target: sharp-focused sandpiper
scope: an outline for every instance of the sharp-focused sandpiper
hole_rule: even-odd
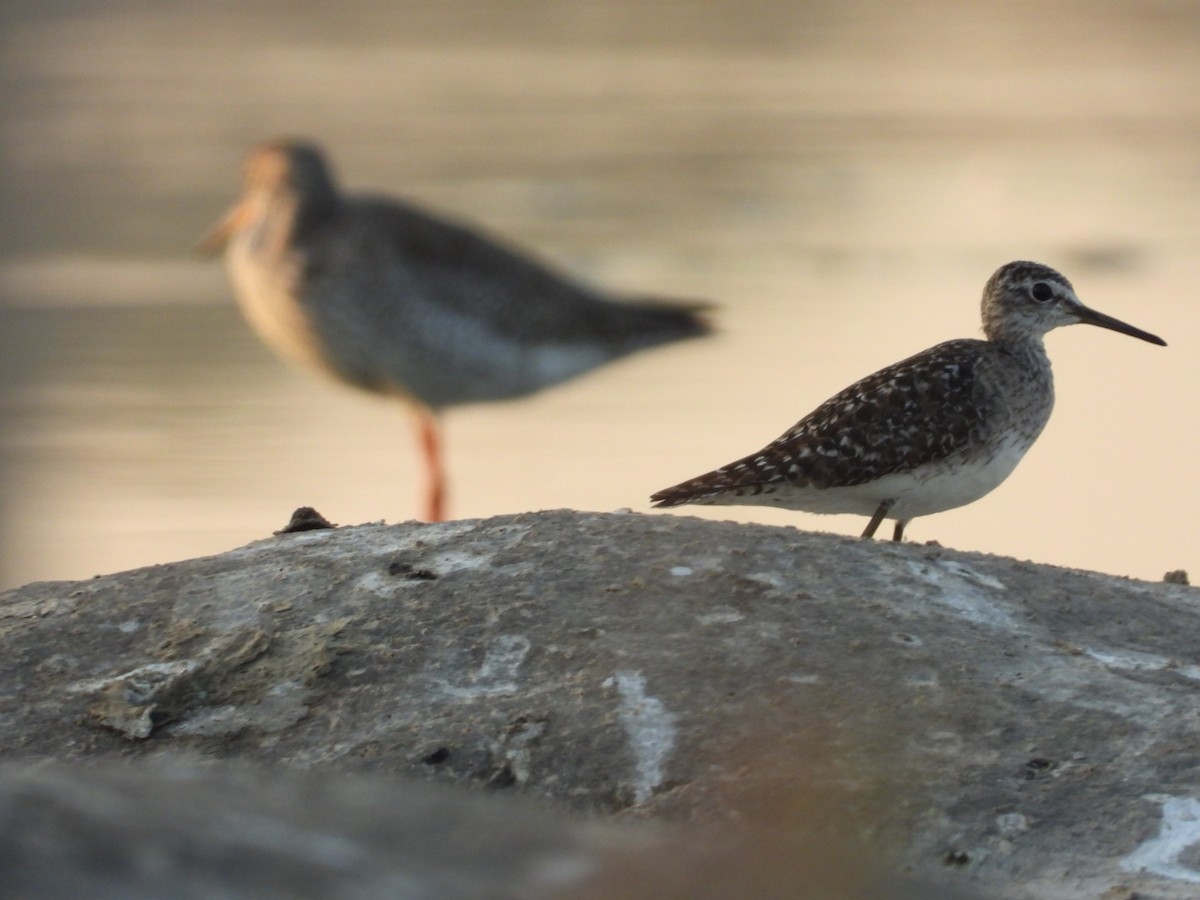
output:
[[[469,227],[433,216],[411,205],[384,198],[346,195],[339,190],[320,151],[309,143],[282,141],[260,146],[247,157],[242,198],[200,244],[212,253],[223,249],[240,308],[258,335],[284,358],[321,370],[358,388],[408,399],[415,412],[428,478],[424,516],[432,522],[444,518],[446,496],[437,413],[450,405],[517,398],[566,380],[634,351],[708,333],[699,305],[653,301],[621,302],[568,278]]]
[[[850,513],[871,517],[863,536],[872,538],[884,517],[895,520],[894,540],[900,540],[908,520],[972,503],[998,486],[1011,472],[1045,427],[1055,402],[1051,368],[1043,336],[1053,328],[1079,323],[1092,324],[1164,346],[1162,339],[1082,305],[1067,278],[1045,265],[1015,261],[1000,268],[985,284],[982,301],[983,340],[967,339],[947,341],[870,375],[835,395],[759,452],[652,495],[657,507],[672,507],[690,503],[770,505],[816,513]]]

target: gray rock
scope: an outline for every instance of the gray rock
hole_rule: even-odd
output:
[[[0,895],[9,898],[206,898],[210,897],[351,898],[442,898],[543,897],[590,876],[606,849],[603,837],[530,808],[490,802],[427,785],[400,785],[324,774],[290,778],[242,767],[175,764],[168,766],[0,768]]]
[[[1011,898],[1185,898],[1200,894],[1200,641],[1200,594],[1183,584],[1153,584],[917,545],[861,541],[799,531],[661,516],[551,512],[434,525],[366,526],[283,535],[221,555],[86,581],[29,585],[0,597],[1,747],[7,757],[98,760],[189,756],[319,774],[398,776],[521,791],[569,811],[700,823],[717,834],[765,834],[795,851],[821,835],[860,858]]]
[[[796,841],[765,832],[717,836],[649,828],[644,824],[606,825],[558,814],[519,798],[478,795],[463,789],[336,773],[271,773],[234,764],[173,761],[170,765],[101,764],[0,767],[0,895],[9,900],[184,900],[210,898],[257,900],[499,900],[663,898],[811,898],[815,900],[926,900],[966,895],[880,874],[880,868],[825,840]]]

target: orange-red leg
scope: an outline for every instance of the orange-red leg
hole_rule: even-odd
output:
[[[423,519],[430,522],[444,521],[446,517],[446,498],[447,492],[442,457],[440,425],[436,413],[422,405],[416,409],[418,437],[426,474],[426,489]]]

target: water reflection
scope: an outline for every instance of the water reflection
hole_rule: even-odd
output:
[[[281,526],[294,505],[313,504],[336,522],[405,518],[416,505],[416,465],[401,412],[282,368],[237,321],[221,272],[187,256],[200,231],[235,196],[239,161],[247,146],[271,134],[302,132],[327,142],[349,184],[402,193],[495,229],[600,283],[632,292],[715,298],[721,305],[719,338],[629,361],[592,379],[520,404],[462,410],[448,419],[458,515],[472,516],[543,507],[645,508],[648,492],[759,447],[826,396],[867,372],[945,338],[978,333],[977,298],[985,277],[1006,259],[1034,257],[1062,269],[1087,303],[1164,335],[1165,352],[1078,329],[1049,336],[1060,405],[1040,442],[1006,485],[974,506],[912,523],[912,538],[1148,577],[1191,564],[1192,423],[1171,410],[1196,406],[1193,350],[1200,222],[1198,11],[1191,7],[1066,4],[1047,17],[1003,4],[688,4],[605,3],[358,4],[354,15],[320,6],[8,4],[4,10],[0,79],[6,105],[0,152],[8,176],[0,182],[0,439],[4,586],[39,578],[68,578],[225,549]],[[705,514],[856,532],[857,520],[723,509]]]

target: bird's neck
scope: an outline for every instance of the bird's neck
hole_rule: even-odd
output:
[[[315,189],[311,186],[302,194],[293,194],[287,198],[287,204],[290,208],[291,231],[293,240],[299,238],[312,231],[319,228],[336,215],[339,201],[336,190],[330,185],[319,186]]]
[[[1044,342],[1044,334],[1031,334],[1026,332],[1018,334],[998,334],[990,337],[991,342],[1028,369],[1049,371],[1050,363]]]

